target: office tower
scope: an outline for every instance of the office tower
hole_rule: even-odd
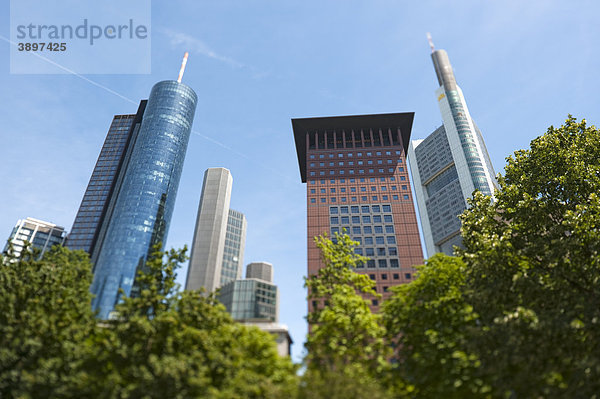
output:
[[[107,226],[113,212],[125,172],[129,163],[131,152],[140,129],[147,101],[142,99],[136,114],[114,116],[89,182],[71,230],[66,241],[66,246],[71,249],[79,249],[89,252],[92,264],[95,264],[105,235]]]
[[[54,245],[62,245],[66,236],[66,232],[64,228],[51,223],[28,217],[26,219],[18,220],[9,237],[6,245],[4,249],[5,254],[8,249],[10,244],[12,244],[13,252],[16,257],[20,257],[26,241],[30,243],[33,248],[37,248],[41,251],[40,256]]]
[[[229,170],[222,168],[209,168],[205,172],[187,276],[186,289],[191,290],[197,290],[203,288],[208,292],[212,292],[224,284],[241,278],[246,230],[246,219],[242,213],[229,209],[233,179]]]
[[[137,270],[144,265],[153,245],[166,240],[197,101],[197,96],[191,88],[177,81],[162,81],[153,86],[148,101],[142,101],[135,115],[119,115],[114,118],[74,223],[72,234],[68,237],[68,247],[76,249],[83,249],[90,253],[94,266],[94,277],[91,290],[95,296],[92,303],[100,318],[107,318],[117,302],[119,289],[123,289],[125,295],[131,295]]]
[[[442,117],[443,124],[425,139],[411,142],[408,156],[428,257],[438,252],[453,254],[453,246],[460,246],[462,242],[460,235],[461,224],[458,216],[467,208],[466,199],[471,197],[474,190],[480,190],[483,194],[493,196],[497,184],[494,171],[481,133],[471,117],[461,89],[457,84],[447,53],[443,50],[434,50],[431,44],[433,63],[440,87],[435,91]]]
[[[416,217],[405,161],[405,152],[408,146],[414,114],[410,113],[385,114],[296,119],[292,122],[302,182],[307,183],[307,213],[308,275],[316,274],[323,265],[319,251],[314,242],[314,237],[325,233],[332,235],[345,229],[352,239],[361,243],[354,251],[369,258],[366,264],[357,266],[356,271],[367,275],[376,282],[376,291],[387,297],[388,287],[412,281],[415,265],[422,264],[423,259]],[[377,311],[379,304],[378,300],[372,299],[373,308]],[[310,302],[310,312],[317,302]]]
[[[232,281],[222,286],[219,291],[218,295],[218,299],[223,303],[234,320],[241,321],[251,321],[260,320],[278,323],[278,290],[276,285],[272,281],[272,277],[273,273],[271,264],[266,262],[258,262],[247,265],[247,270],[246,279]]]

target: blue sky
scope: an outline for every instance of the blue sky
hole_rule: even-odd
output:
[[[176,78],[184,51],[191,52],[184,81],[196,91],[199,101],[167,244],[178,248],[192,241],[204,170],[209,167],[228,167],[234,178],[231,207],[246,214],[248,221],[245,263],[264,260],[273,263],[281,295],[280,320],[290,328],[294,341],[294,360],[300,360],[306,328],[306,305],[303,278],[306,271],[306,225],[305,188],[300,179],[289,118],[415,111],[412,138],[423,138],[442,123],[434,93],[437,85],[425,32],[431,32],[436,47],[447,50],[474,120],[481,129],[497,173],[502,171],[507,156],[522,148],[552,125],[560,125],[569,113],[599,125],[600,62],[596,42],[600,36],[599,3],[592,1],[352,1],[221,1],[175,0],[167,2],[152,1],[152,73],[148,75],[85,75],[96,84],[72,75],[10,75],[9,70],[9,43],[0,39],[0,153],[2,192],[0,199],[0,235],[8,236],[17,219],[32,216],[70,228],[113,115],[135,112],[137,106],[99,86],[107,88],[135,102],[147,97],[154,82]],[[2,0],[0,36],[9,37],[9,1]],[[183,283],[186,266],[179,272]]]

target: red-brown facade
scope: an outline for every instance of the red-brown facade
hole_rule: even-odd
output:
[[[405,156],[413,117],[411,113],[296,119],[292,120],[302,179],[307,185],[307,218],[308,274],[314,274],[323,266],[318,248],[314,245],[314,237],[324,233],[331,235],[344,229],[356,241],[361,243],[355,250],[371,259],[366,264],[354,269],[360,273],[367,274],[376,282],[377,292],[387,297],[389,287],[412,281],[415,271],[414,266],[423,263],[422,251]],[[373,300],[373,308],[377,309],[381,302]],[[314,305],[309,302],[309,312]]]

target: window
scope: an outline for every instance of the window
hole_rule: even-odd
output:
[[[393,195],[392,198],[393,196],[393,200],[399,200],[399,199],[398,195]]]
[[[361,234],[361,227],[359,226],[353,226],[352,229],[353,234]]]
[[[399,167],[398,170],[402,172],[404,171],[404,167]]]
[[[335,179],[331,179],[330,182],[331,184],[335,184]]]
[[[363,223],[371,223],[371,219],[370,216],[366,215],[362,217]]]
[[[372,160],[368,160],[367,164],[370,165],[374,164],[373,163],[373,161]]]
[[[359,174],[364,174],[364,170],[363,169],[359,169]]]
[[[343,214],[348,214],[348,206],[344,206],[340,207],[340,212]]]
[[[323,167],[325,165],[324,162],[320,162],[319,165],[321,167]]]
[[[402,185],[402,190],[407,190],[407,185]]]
[[[379,165],[383,164],[383,160],[377,160],[377,164]],[[381,172],[383,172],[383,169],[380,169]]]
[[[395,233],[394,232],[394,228],[393,225],[386,225],[385,228],[386,233],[391,234]]]
[[[341,223],[344,224],[349,224],[349,217],[347,216],[342,216],[341,219]]]
[[[383,286],[383,290],[384,292],[388,292],[388,286]]]
[[[345,179],[343,178],[342,177],[339,181],[341,182],[339,183],[345,183]]]
[[[373,205],[372,208],[374,213],[379,213],[380,211],[380,206],[378,205]]]
[[[320,183],[321,185],[325,184],[325,180],[320,180]]]
[[[360,187],[361,192],[365,192],[366,191],[366,187],[362,186],[363,187]]]
[[[369,213],[369,206],[362,206],[361,209],[362,213]]]
[[[381,191],[387,191],[387,186],[381,186]]]
[[[397,248],[395,247],[389,247],[388,250],[388,254],[393,256],[397,255]]]
[[[371,259],[367,261],[367,267],[370,268],[375,268],[375,261]]]
[[[354,248],[354,253],[362,256],[363,254],[363,249],[361,248]]]
[[[377,151],[376,154],[377,156],[381,156],[381,152],[379,151]]]
[[[390,244],[396,244],[396,240],[395,236],[387,236],[387,243]]]
[[[409,198],[409,196],[407,195],[403,195],[403,199],[406,200],[410,199]]]
[[[315,180],[311,180],[310,182],[312,185],[316,184],[316,181]]]
[[[335,174],[334,170],[330,170],[329,173],[330,175],[334,175]]]
[[[391,151],[387,151],[386,150],[385,155],[391,155]]]
[[[326,201],[326,199],[324,198],[320,198],[320,202],[323,203],[327,202]]]
[[[376,191],[376,186],[371,186],[371,191]]]
[[[333,188],[330,188],[331,193],[335,193],[336,191],[336,189],[332,187]]]
[[[384,247],[378,247],[377,250],[377,255],[380,256],[385,256],[386,254],[386,248]]]
[[[310,193],[313,194],[317,193],[316,192],[316,191],[313,187],[311,190],[310,188]]]
[[[310,174],[310,176],[314,176],[317,174],[313,171],[311,171]]]
[[[369,169],[369,173],[374,173],[374,169]]]
[[[352,187],[350,188],[351,192],[356,192],[356,187]]]
[[[350,183],[355,183],[355,179],[354,178],[350,178],[352,179],[349,179]]]
[[[360,178],[360,181],[361,183],[365,182],[365,178]]]
[[[364,202],[368,201],[367,200],[367,196],[361,196],[361,200]]]
[[[373,280],[375,280],[375,274],[369,274],[369,278]]]
[[[335,163],[333,162],[329,162],[329,166],[334,166]]]
[[[381,215],[374,215],[373,218],[373,223],[381,223],[382,221]]]
[[[363,228],[364,234],[372,234],[372,230],[371,226],[364,226]],[[363,221],[364,223],[364,220]]]
[[[378,306],[378,301],[377,299],[373,299],[372,301],[372,305],[374,306]]]
[[[397,186],[393,185],[392,184],[391,189],[392,191],[396,191],[397,190]]]
[[[311,203],[315,203],[316,201],[316,199],[315,198],[311,198],[310,201]]]
[[[365,237],[364,241],[365,245],[373,245],[373,238],[371,237]]]
[[[379,200],[378,199],[378,197],[376,196],[372,196],[372,200],[375,201]]]
[[[336,202],[336,197],[331,197],[330,199],[332,203],[335,202]]]
[[[310,157],[310,159],[315,159],[315,155],[313,154],[311,154]]]
[[[360,223],[360,217],[358,216],[352,216],[352,222],[353,224],[358,223],[356,224]]]
[[[341,202],[346,202],[346,197],[341,197]]]
[[[391,212],[391,206],[389,205],[383,205],[382,208],[383,208],[383,212]]]
[[[359,207],[357,206],[351,206],[351,213],[359,213]]]
[[[324,158],[324,154],[320,154],[319,157],[320,159]]]
[[[376,234],[382,234],[383,232],[383,226],[379,225],[375,226],[374,225],[374,230]]]
[[[394,268],[398,268],[399,267],[399,263],[398,259],[390,259],[390,267]]]
[[[360,160],[356,163],[359,165],[363,165],[364,164],[362,160]]]
[[[393,175],[391,178],[390,176],[390,181],[395,181],[395,177]]]
[[[382,273],[384,274],[381,274],[381,279],[383,280],[387,280],[388,276],[386,273]],[[384,262],[386,261],[384,260],[383,260]]]
[[[382,201],[387,201],[388,199],[388,195],[383,195],[382,197]]]
[[[343,194],[344,193],[346,192],[346,188],[345,187],[341,187],[340,190]]]
[[[322,193],[326,193],[326,189],[325,188],[321,188],[320,191]]]
[[[394,273],[393,275],[393,279],[396,280],[400,279],[399,278],[399,274],[398,273]]]
[[[403,181],[407,180],[406,179],[406,177],[404,176],[400,176],[400,180]]]
[[[367,248],[365,249],[366,253],[366,256],[374,256],[374,248]]]
[[[411,274],[409,273],[405,273],[405,278],[409,280],[410,278],[411,280]]]
[[[343,154],[342,153],[338,153],[338,158],[343,158]]]
[[[357,201],[357,197],[356,196],[352,196],[351,198],[352,202],[356,202]]]
[[[384,237],[382,236],[377,236],[376,239],[376,244],[384,244]]]
[[[330,214],[338,214],[338,208],[336,207],[330,207]]]
[[[384,222],[388,223],[392,223],[393,222],[392,217],[391,215],[384,215]]]
[[[330,217],[330,223],[333,224],[338,224],[339,222],[339,221],[338,217]]]

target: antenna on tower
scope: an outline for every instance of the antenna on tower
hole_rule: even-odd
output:
[[[427,33],[427,37],[432,53],[436,50],[435,49],[432,39],[431,35],[428,31]]]
[[[182,83],[181,82],[185,69],[189,53],[187,52],[185,52],[181,66],[179,74],[177,81],[178,83]]]

